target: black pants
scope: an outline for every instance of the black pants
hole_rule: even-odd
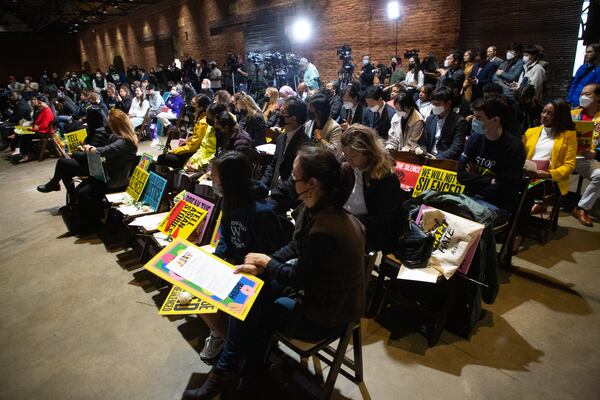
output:
[[[187,161],[191,156],[193,154],[189,153],[181,154],[177,155],[172,153],[168,153],[164,155],[158,155],[157,164],[160,165],[165,165],[172,168],[177,169],[182,169]]]
[[[32,154],[33,149],[32,140],[35,139],[51,139],[51,135],[43,133],[37,133],[33,134],[20,135],[18,136],[19,142],[20,153],[25,156]]]
[[[66,189],[71,191],[72,185],[72,179],[76,176],[89,176],[89,170],[86,158],[81,157],[77,157],[72,159],[62,158],[57,161],[57,162],[52,180],[55,183],[62,181]]]

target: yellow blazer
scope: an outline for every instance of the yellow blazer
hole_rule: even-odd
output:
[[[551,156],[549,170],[553,180],[556,181],[562,195],[568,194],[569,178],[574,169],[576,164],[577,142],[576,131],[563,131],[554,141]],[[526,152],[526,159],[531,160],[533,156],[536,145],[542,131],[542,126],[527,129],[523,138]]]

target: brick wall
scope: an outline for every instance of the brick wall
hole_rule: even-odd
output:
[[[157,42],[167,37],[175,36],[178,43],[180,56],[188,52],[194,58],[216,59],[221,65],[229,52],[244,53],[244,26],[239,26],[225,29],[221,34],[211,36],[209,28],[210,23],[226,18],[274,6],[290,4],[289,0],[190,1],[178,0],[167,0],[155,5],[142,8],[133,14],[96,27],[96,32],[86,31],[78,36],[82,62],[89,61],[92,68],[106,69],[116,55],[124,59],[125,66],[135,64],[149,67],[157,64]],[[323,81],[334,79],[339,66],[335,51],[336,47],[346,42],[352,47],[355,60],[359,62],[362,53],[370,53],[372,61],[388,62],[395,51],[395,23],[385,16],[387,0],[321,0],[309,1],[296,1],[295,11],[309,16],[314,22],[314,37],[308,44],[292,45],[292,51],[298,55],[310,58],[319,70]],[[420,48],[422,57],[429,52],[439,57],[458,45],[460,0],[403,0],[401,4],[402,16],[398,26],[398,52],[402,54],[408,48]]]

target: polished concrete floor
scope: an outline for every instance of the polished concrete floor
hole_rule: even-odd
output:
[[[0,241],[0,303],[3,309],[0,319],[0,399],[179,399],[183,391],[209,369],[197,356],[207,330],[195,318],[172,320],[157,315],[156,299],[161,295],[143,282],[149,278],[142,269],[129,270],[117,263],[116,252],[109,252],[97,236],[69,237],[57,209],[65,200],[65,191],[43,194],[36,192],[35,187],[48,179],[54,167],[54,159],[14,166],[0,159],[0,201],[2,205]],[[334,399],[600,399],[600,222],[593,228],[583,227],[565,213],[560,219],[558,231],[545,247],[530,241],[514,261],[519,270],[511,274],[503,273],[503,282],[496,304],[484,307],[489,311],[469,341],[445,332],[438,346],[429,349],[422,335],[412,334],[395,341],[390,341],[390,332],[372,320],[363,321],[365,384],[360,388],[340,376]]]

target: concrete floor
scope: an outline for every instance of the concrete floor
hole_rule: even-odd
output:
[[[0,241],[0,255],[4,261],[0,273],[0,302],[4,308],[0,321],[0,399],[178,399],[188,385],[210,369],[200,361],[198,354],[206,329],[195,319],[171,321],[158,315],[156,304],[157,293],[139,285],[147,278],[143,270],[129,271],[117,264],[116,254],[108,251],[96,235],[80,238],[64,236],[66,229],[56,209],[64,203],[65,190],[44,195],[35,191],[36,185],[46,182],[54,169],[54,159],[14,166],[0,159],[0,201],[2,205]],[[562,214],[553,240],[543,247],[533,242],[513,260],[520,273],[503,274],[503,282],[496,304],[485,307],[488,312],[469,342],[444,331],[440,344],[430,349],[421,335],[412,334],[395,341],[389,341],[389,332],[372,320],[364,320],[364,349],[365,385],[360,388],[340,376],[334,398],[411,399],[600,399],[600,222],[593,228],[582,227],[570,216]]]

